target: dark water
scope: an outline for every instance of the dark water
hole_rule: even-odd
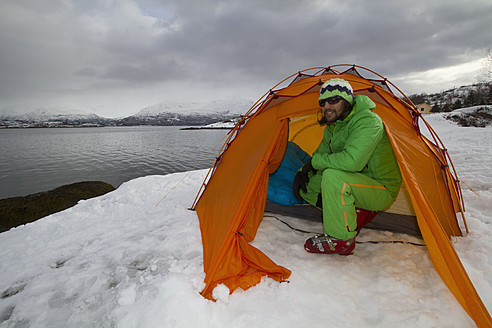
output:
[[[208,156],[204,156],[227,134],[228,130],[181,130],[177,127],[106,127],[99,128],[4,129],[0,131],[0,199],[17,196],[22,196],[33,193],[52,189],[68,183],[91,180],[101,180],[118,187],[121,183],[138,177],[155,174],[159,175],[190,170],[202,159],[197,169],[209,168],[221,145],[217,146]]]

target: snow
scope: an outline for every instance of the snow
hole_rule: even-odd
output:
[[[254,102],[248,99],[219,99],[208,101],[173,102],[165,101],[142,109],[132,116],[139,117],[156,116],[167,113],[172,113],[186,115],[198,115],[221,114],[238,115],[243,114],[252,106]],[[93,112],[97,111],[102,109],[100,108],[91,109],[69,104],[54,103],[37,105],[31,104],[13,105],[0,108],[0,119],[11,119],[35,121],[46,121],[56,119],[95,119],[102,118]]]
[[[253,101],[246,99],[220,99],[222,100],[202,101],[191,101],[187,103],[174,103],[165,101],[158,104],[147,107],[141,110],[133,116],[155,116],[167,112],[174,112],[182,114],[198,114],[200,115],[218,113],[243,114],[253,105]]]
[[[237,117],[239,118],[224,121],[220,122],[213,123],[200,127],[203,129],[230,129],[234,128],[241,119],[243,117]]]
[[[0,111],[0,118],[9,118],[34,121],[41,121],[55,119],[61,119],[65,118],[72,119],[96,118],[100,117],[88,110],[88,109],[73,105],[67,104],[58,104],[33,105],[15,105],[4,108]]]
[[[484,110],[485,113],[492,114],[492,106],[488,105],[480,105],[476,106],[468,107],[465,108],[457,109],[451,112],[444,114],[447,115],[455,113],[473,113],[480,109]]]
[[[204,277],[201,238],[197,213],[188,210],[207,171],[201,170],[161,176],[147,176],[127,182],[111,193],[81,202],[74,207],[0,234],[0,327],[326,327],[475,327],[473,323],[434,270],[425,247],[402,244],[358,244],[354,255],[345,257],[310,254],[303,251],[303,242],[311,235],[295,231],[267,213],[253,243],[277,263],[293,271],[288,283],[279,283],[265,277],[260,284],[245,291],[239,289],[230,295],[227,286],[219,285],[213,292],[216,302],[204,299],[199,293],[204,287]],[[470,234],[464,238],[456,238],[454,245],[469,275],[488,309],[492,310],[492,173],[492,128],[463,128],[442,118],[440,114],[425,116],[447,146],[462,181],[473,189],[463,185]],[[415,237],[365,229],[357,241],[390,240],[421,241]],[[321,224],[276,216],[298,228],[314,232],[321,231]]]

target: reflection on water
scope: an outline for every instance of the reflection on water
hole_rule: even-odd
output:
[[[0,199],[15,196],[21,196],[58,187],[65,184],[81,181],[96,180],[104,181],[117,187],[122,183],[137,177],[155,174],[159,175],[190,170],[203,159],[196,169],[209,168],[220,146],[204,157],[227,134],[228,130],[181,130],[177,127],[107,127],[105,128],[21,129],[0,130]]]

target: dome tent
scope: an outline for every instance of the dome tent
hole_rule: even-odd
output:
[[[275,263],[258,249],[249,244],[253,240],[264,215],[267,198],[269,176],[277,171],[283,160],[289,141],[294,143],[307,153],[312,154],[322,138],[324,128],[317,123],[319,110],[318,99],[319,89],[324,82],[335,77],[347,80],[352,86],[355,94],[367,95],[377,104],[376,111],[383,121],[398,160],[408,198],[435,269],[459,302],[478,326],[492,326],[492,320],[468,276],[450,240],[450,236],[464,236],[467,232],[461,191],[450,159],[439,137],[424,120],[415,106],[398,88],[377,73],[357,65],[337,65],[329,67],[320,67],[303,70],[283,80],[259,99],[232,130],[209,172],[193,206],[199,218],[202,237],[205,277],[205,287],[201,294],[210,300],[214,287],[224,283],[232,292],[238,288],[246,289],[258,283],[264,275],[278,281],[285,281],[292,274],[289,270]],[[420,126],[426,127],[431,135],[430,139],[421,134]],[[396,95],[392,89],[396,90],[401,96]]]

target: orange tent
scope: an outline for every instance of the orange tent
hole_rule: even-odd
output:
[[[377,73],[357,65],[337,65],[326,68],[317,67],[301,71],[283,80],[256,102],[229,134],[228,138],[209,172],[193,206],[198,213],[202,237],[206,287],[201,294],[210,300],[214,287],[222,283],[229,287],[231,293],[238,287],[246,289],[258,283],[264,275],[281,282],[290,276],[290,270],[276,264],[258,249],[250,245],[262,220],[266,202],[269,175],[277,170],[286,150],[287,141],[293,141],[309,154],[315,150],[323,135],[323,128],[317,122],[319,89],[324,82],[336,76],[350,81],[355,93],[369,96],[377,105],[375,112],[382,118],[399,163],[404,182],[416,214],[418,224],[435,269],[463,307],[479,327],[492,327],[492,320],[468,276],[450,240],[450,236],[462,236],[467,234],[462,197],[454,169],[443,145],[437,135],[421,116],[414,104],[395,86]],[[427,138],[420,133],[420,126],[426,126],[431,136]],[[398,92],[398,97],[392,89]]]

